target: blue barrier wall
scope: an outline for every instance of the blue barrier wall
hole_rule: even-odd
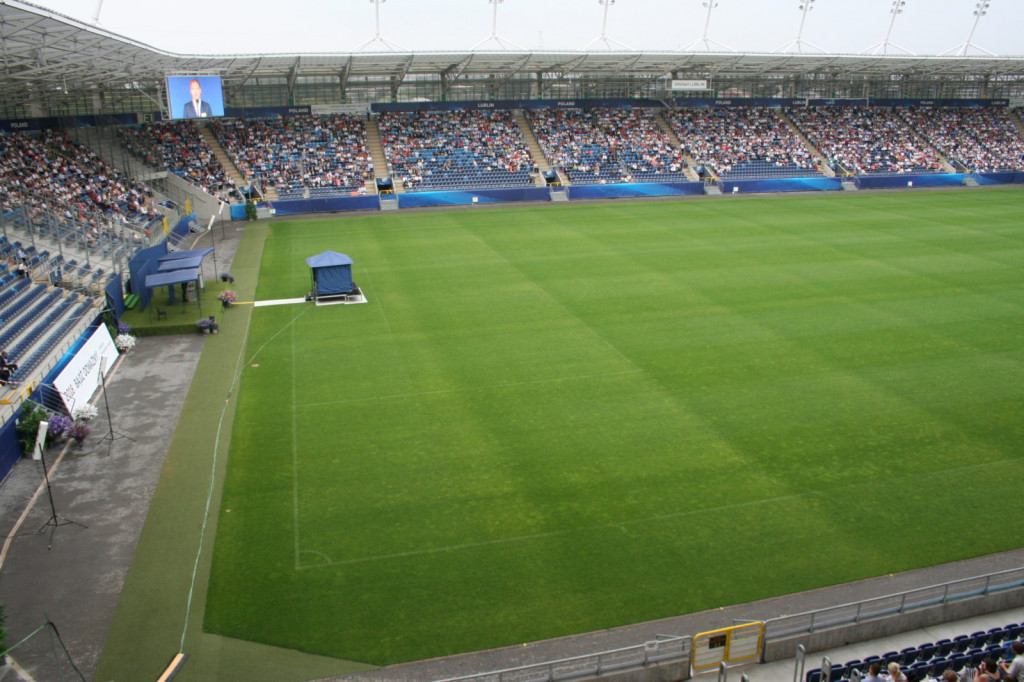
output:
[[[16,419],[12,418],[0,427],[0,481],[4,480],[8,475],[22,455],[20,446],[17,441],[17,435],[15,423]],[[20,408],[17,414],[20,416]]]
[[[528,188],[456,191],[416,192],[398,194],[399,208],[406,208],[461,205],[469,205],[475,203],[491,203],[533,201],[546,201],[550,198],[547,188],[530,187]]]
[[[374,210],[380,207],[377,195],[349,196],[310,199],[282,200],[275,201],[271,203],[276,215],[291,215],[309,213],[366,210]],[[232,205],[232,219],[245,219],[245,205]],[[236,209],[240,209],[241,216],[236,217]]]
[[[837,178],[814,177],[806,178],[793,178],[769,180],[741,180],[731,181],[723,180],[721,184],[722,192],[726,194],[733,194],[733,188],[737,188],[738,193],[756,193],[802,191],[828,191],[841,189],[841,181]]]
[[[905,175],[876,177],[872,176],[861,176],[857,178],[857,186],[862,189],[906,188],[910,186],[917,187],[958,186],[963,185],[964,174],[925,174],[921,175]]]
[[[109,284],[105,287],[105,294],[107,298],[107,304],[110,308],[115,318],[120,319],[125,312],[124,301],[124,293],[121,276],[117,276],[111,280]]]
[[[573,185],[568,188],[570,200],[583,199],[597,199],[630,198],[661,196],[673,196],[703,194],[704,186],[702,182],[679,182],[677,183],[652,183]]]
[[[400,208],[435,207],[490,203],[549,200],[549,189],[536,187],[456,191],[414,192],[396,194]],[[577,185],[567,187],[570,200],[633,198],[664,196],[701,195],[705,189],[702,182],[681,182],[677,183],[648,183]],[[960,186],[966,177],[973,177],[981,184],[1024,183],[1024,172],[1006,172],[1002,173],[905,175],[874,177],[857,177],[857,185],[864,189],[906,188],[908,182],[913,182],[913,187]],[[837,191],[841,189],[840,178],[808,177],[767,180],[750,180],[722,181],[720,185],[724,194],[732,194],[735,187],[738,194],[810,191]],[[378,196],[373,195],[356,197],[344,197],[277,201],[272,204],[278,216],[344,211],[377,210],[379,206]],[[245,220],[245,206],[231,205],[231,219]]]
[[[169,231],[169,236],[174,238],[174,242],[183,239],[189,233],[192,228],[198,228],[198,220],[196,214],[193,212],[181,218]]]
[[[145,286],[146,276],[155,272],[159,264],[157,258],[167,254],[166,241],[159,244],[140,251],[129,261],[129,269],[132,292],[140,297],[140,310],[145,310],[151,300],[152,294],[151,290]]]

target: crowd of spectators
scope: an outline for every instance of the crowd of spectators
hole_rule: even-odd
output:
[[[125,148],[132,154],[150,166],[168,170],[216,197],[228,201],[233,198],[240,199],[241,195],[192,120],[166,122],[119,128],[118,133]]]
[[[140,232],[144,232],[150,222],[161,216],[152,206],[152,192],[144,185],[122,174],[91,150],[70,139],[63,131],[46,130],[37,134],[31,133],[0,134],[0,197],[6,210],[16,210],[34,228],[45,230],[53,229],[61,236],[66,234],[79,240],[84,247],[96,247],[102,242],[120,238],[123,226],[131,224]]]
[[[904,114],[911,125],[925,137],[951,161],[957,161],[970,170],[985,172],[1024,169],[1024,141],[1006,110],[995,108],[976,108],[936,109],[915,107],[906,109]]]
[[[458,110],[446,112],[388,112],[380,114],[379,123],[381,137],[391,175],[407,189],[429,189],[471,185],[482,186],[511,186],[529,184],[533,163],[526,142],[511,111]]]
[[[892,174],[940,172],[944,167],[937,151],[920,139],[895,110],[863,107],[834,106],[830,107],[795,107],[784,110],[812,143],[828,160],[831,166],[837,164],[850,173],[859,174]]]
[[[339,115],[330,116],[304,115],[250,120],[228,119],[213,122],[213,131],[242,174],[252,181],[276,188],[280,197],[301,196],[309,189],[324,189],[329,193],[346,194],[365,191],[365,185],[373,179],[373,162],[367,147],[365,123],[359,116]]]
[[[738,177],[746,174],[784,176],[815,175],[819,170],[817,157],[779,115],[769,108],[759,107],[740,107],[736,108],[694,109],[679,109],[665,114],[666,120],[680,139],[684,149],[697,163],[720,177]]]
[[[673,146],[666,132],[662,130],[650,108],[606,108],[584,109],[542,109],[529,111],[530,121],[541,148],[553,167],[565,173],[573,183],[608,183],[667,180],[685,180],[686,161],[682,152]]]

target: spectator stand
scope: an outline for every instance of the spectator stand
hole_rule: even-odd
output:
[[[996,108],[940,108],[908,107],[903,112],[903,118],[924,138],[948,159],[955,169],[961,172],[1015,172],[1024,170],[1024,139],[1019,126],[1009,110]]]
[[[661,129],[651,109],[637,107],[616,109],[606,108],[582,109],[535,109],[528,112],[530,124],[545,155],[554,169],[564,175],[572,185],[647,182],[689,182],[685,170],[688,164],[682,151],[674,147],[665,131]]]
[[[768,107],[737,107],[716,109],[678,109],[665,115],[666,121],[682,142],[684,150],[705,169],[704,178],[737,180],[818,177],[822,174],[815,151],[808,148],[780,114]]]
[[[251,182],[275,189],[280,200],[329,198],[343,196],[361,196],[367,193],[366,183],[373,177],[373,163],[366,141],[365,122],[358,116],[339,114],[325,116],[304,114],[295,116],[258,119],[228,119],[211,122],[211,129],[238,169]]]
[[[185,120],[122,127],[117,130],[123,147],[132,155],[150,167],[165,169],[214,197],[228,197],[235,189],[234,184],[193,121]]]
[[[858,175],[917,175],[944,172],[943,163],[936,150],[918,137],[897,112],[891,109],[844,106],[826,107],[789,107],[785,112],[801,131],[829,161],[838,174],[851,173]]]
[[[390,175],[406,191],[436,191],[463,189],[496,189],[533,186],[532,169],[534,165],[525,140],[512,112],[505,110],[457,110],[442,112],[384,112],[379,115],[378,125]]]

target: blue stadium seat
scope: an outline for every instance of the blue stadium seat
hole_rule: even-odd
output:
[[[952,652],[959,653],[965,652],[969,647],[971,639],[969,635],[962,634],[954,637],[952,641]]]
[[[953,648],[953,643],[951,639],[946,638],[944,639],[940,639],[935,642],[936,649],[935,654],[936,656],[947,657]]]

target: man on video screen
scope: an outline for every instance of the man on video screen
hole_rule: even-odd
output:
[[[191,79],[189,87],[191,98],[184,106],[183,113],[183,118],[209,117],[213,116],[211,104],[201,100],[202,89],[198,79]]]

